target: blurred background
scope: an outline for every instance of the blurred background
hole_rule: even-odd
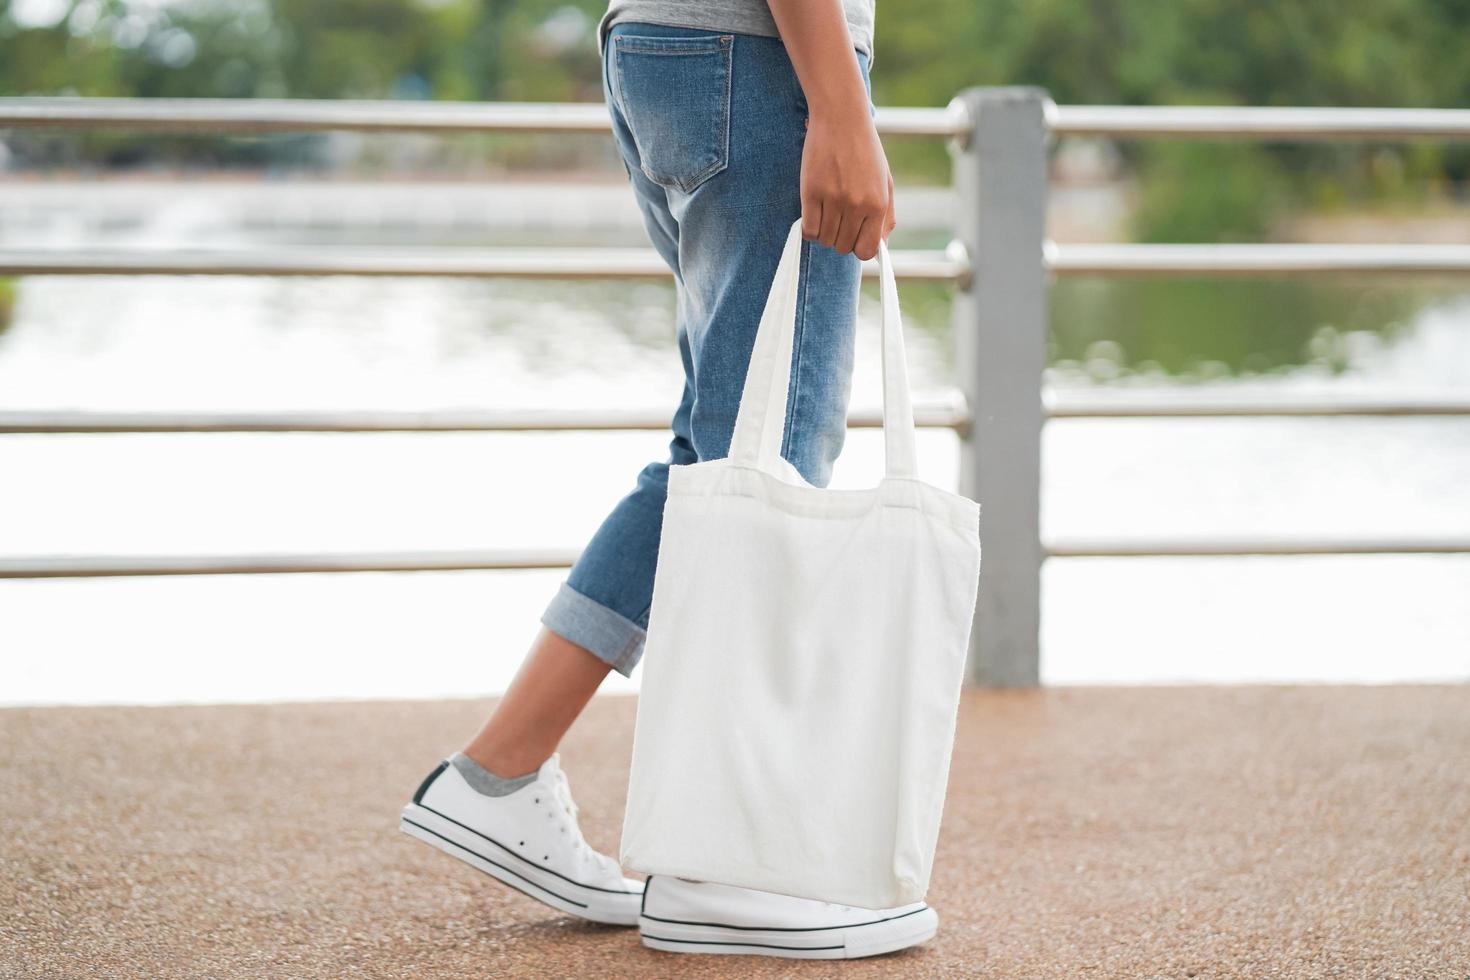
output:
[[[672,285],[490,279],[47,277],[0,280],[0,410],[671,409],[680,391]],[[648,433],[0,436],[0,555],[364,551],[580,546],[647,460],[665,457],[665,436]],[[169,248],[333,244],[641,246],[647,242],[610,137],[309,134],[230,137],[30,129],[0,132],[0,246]],[[0,703],[168,702],[485,695],[505,688],[560,571],[0,580]],[[1458,107],[1470,104],[1470,10],[1462,0],[1384,0],[1246,5],[1220,0],[988,0],[984,3],[879,0],[872,88],[878,106],[941,106],[971,84],[1034,84],[1063,104]],[[601,101],[596,0],[14,0],[0,3],[0,95]],[[1045,684],[1463,680],[1470,676],[1470,556],[1049,559],[1043,579],[1042,677]],[[1047,537],[1470,535],[1470,418],[1055,420],[1045,430],[1042,510]],[[1195,280],[1064,279],[1052,284],[1048,384],[1054,388],[1430,397],[1470,392],[1470,283],[1456,278]],[[1049,236],[1060,242],[1470,242],[1470,145],[1441,142],[1318,145],[1061,139],[1053,146]],[[939,142],[887,142],[899,192],[895,247],[942,249],[951,236],[950,157]],[[917,396],[939,399],[955,385],[947,284],[902,286]],[[876,286],[864,286],[855,407],[876,405]],[[877,434],[853,432],[834,485],[873,483],[882,457]],[[954,434],[921,433],[923,476],[953,487],[958,469]],[[637,688],[614,674],[607,690]]]

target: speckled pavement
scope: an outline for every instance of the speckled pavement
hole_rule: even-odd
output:
[[[966,695],[931,898],[942,919],[938,937],[913,951],[843,964],[664,954],[642,949],[635,931],[581,924],[520,896],[397,831],[397,811],[423,774],[473,731],[486,702],[374,703],[224,707],[7,709],[0,712],[0,974],[9,977],[869,977],[1470,978],[1470,687],[1312,688],[1075,689]],[[590,841],[612,852],[620,824],[635,702],[613,697],[596,700],[562,749]]]

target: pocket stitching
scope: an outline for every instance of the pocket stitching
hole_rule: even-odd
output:
[[[614,36],[614,41],[619,51],[623,50],[660,55],[669,55],[673,56],[706,54],[727,49],[733,44],[734,36],[730,34],[709,35],[698,37],[652,37],[628,34]],[[715,45],[712,49],[708,43],[715,40]],[[676,42],[669,45],[661,42]]]
[[[620,75],[623,67],[621,56],[626,52],[664,56],[702,55],[715,54],[721,57],[724,79],[724,87],[717,112],[717,124],[720,128],[716,159],[701,171],[682,179],[673,175],[655,173],[648,168],[640,148],[640,170],[647,178],[660,186],[676,188],[686,193],[691,192],[707,180],[728,167],[729,157],[731,111],[730,111],[733,68],[733,35],[717,35],[717,46],[696,50],[691,44],[687,50],[658,49],[620,43],[625,35],[615,36],[615,55]],[[620,82],[618,92],[621,110],[636,143],[636,132],[631,115],[627,112],[623,87]],[[707,43],[708,38],[679,38],[685,40]]]
[[[713,48],[693,48],[686,50],[678,50],[663,48],[658,48],[635,44],[633,45],[621,45],[618,50],[622,52],[629,52],[665,56],[687,56],[704,55],[712,53],[720,53],[725,45]]]

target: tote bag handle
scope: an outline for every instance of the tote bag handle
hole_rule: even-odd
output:
[[[785,422],[794,340],[802,242],[800,218],[790,228],[763,312],[746,377],[732,439],[730,457],[737,462],[753,466],[772,475],[781,475],[780,452]],[[882,303],[882,342],[883,410],[886,477],[913,478],[917,475],[913,413],[897,288],[887,244],[880,240],[878,252]]]

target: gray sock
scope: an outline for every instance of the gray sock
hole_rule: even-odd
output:
[[[463,753],[457,752],[450,758],[450,762],[472,788],[481,794],[493,797],[500,797],[508,795],[528,785],[537,778],[536,772],[510,779],[503,778],[484,768]]]

